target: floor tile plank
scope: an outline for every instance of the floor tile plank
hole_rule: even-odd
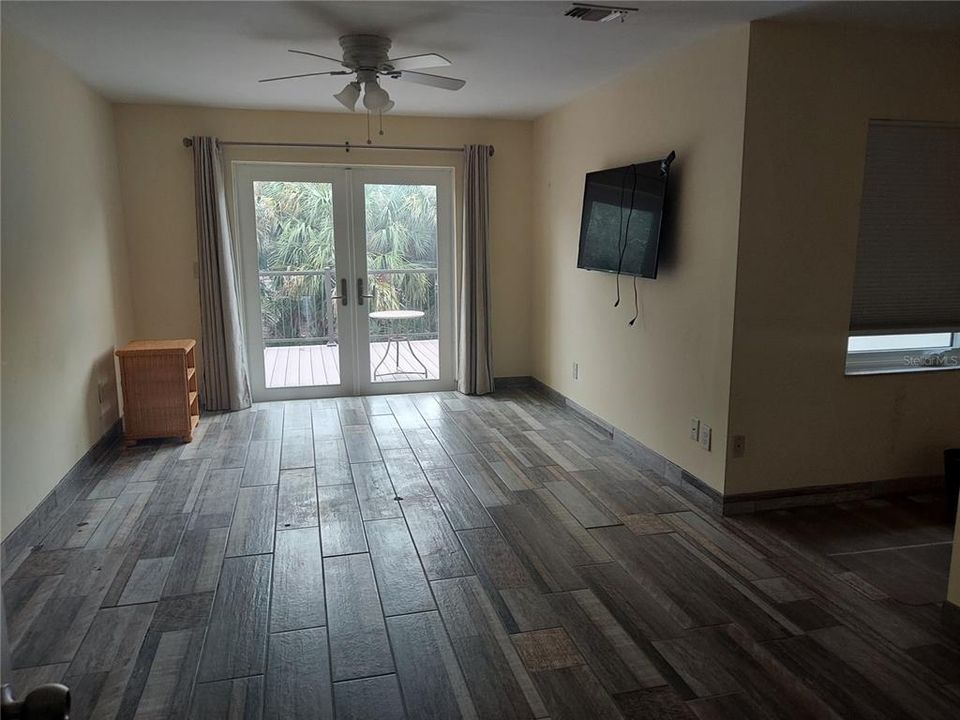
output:
[[[317,527],[319,523],[317,493],[314,472],[313,468],[299,468],[280,471],[276,523],[278,529]]]
[[[374,416],[369,419],[369,423],[381,451],[393,449],[405,449],[409,447],[407,440],[403,432],[392,415],[383,414]]]
[[[382,461],[377,462],[353,463],[351,467],[362,516],[365,521],[399,517],[401,513],[396,494],[386,469]]]
[[[366,553],[323,558],[333,681],[346,680],[394,672],[394,667],[370,558]]]
[[[213,592],[163,599],[157,603],[153,619],[138,653],[134,669],[124,690],[117,717],[144,717],[151,718],[184,717],[189,709],[191,688],[195,679],[205,632],[213,600]]]
[[[366,534],[384,612],[387,616],[419,612],[435,609],[432,594],[406,524],[402,518],[374,520],[365,524]]]
[[[191,513],[190,528],[195,529],[230,527],[241,482],[242,471],[234,469],[224,469],[205,471],[201,468],[199,472],[203,472],[203,481],[196,499],[190,508]]]
[[[352,482],[352,476],[345,444],[342,438],[333,439],[315,440],[316,481],[319,486],[330,485],[347,484]]]
[[[415,428],[404,432],[407,441],[424,471],[453,467],[453,462],[447,454],[440,442],[429,428]]]
[[[471,574],[473,569],[454,531],[447,520],[437,500],[432,498],[417,497],[401,501],[401,506],[416,547],[424,566],[428,578],[432,580]]]
[[[156,605],[150,603],[126,607],[106,608],[99,611],[66,674],[66,685],[71,686],[80,682],[82,677],[103,673],[103,677],[96,684],[96,691],[87,694],[84,710],[76,709],[75,713],[79,718],[85,713],[91,717],[112,717],[118,712],[125,688],[133,671],[140,647],[151,623]]]
[[[450,467],[424,471],[426,476],[453,528],[459,530],[493,526],[493,521],[477,497],[455,467]]]
[[[334,683],[336,717],[340,720],[403,720],[407,717],[404,710],[396,674],[392,674]]]
[[[434,493],[427,481],[416,455],[409,449],[388,449],[382,451],[385,465],[389,474],[397,495],[403,498],[422,497],[433,497]]]
[[[433,611],[388,618],[387,625],[397,664],[397,672],[405,698],[408,718],[415,719],[442,718],[452,720],[476,716],[476,712],[455,654],[437,612]]]
[[[553,494],[581,524],[585,528],[590,528],[621,524],[621,520],[600,505],[592,500],[571,483],[566,480],[559,480],[554,482],[548,482],[542,485]]]
[[[330,662],[328,653],[326,628],[311,628],[271,634],[269,642],[269,661],[265,685],[265,720],[287,720],[291,718],[316,718],[320,720],[332,720],[334,716],[332,687],[330,677]]]
[[[329,486],[318,486],[319,512],[322,552],[324,557],[354,553],[367,552],[367,545],[357,496],[353,485],[333,485]]]
[[[357,426],[348,426],[343,428],[345,446],[351,464],[369,462],[374,462],[382,460],[379,447],[371,429],[366,424]]]
[[[224,528],[190,529],[185,531],[175,554],[171,568],[167,576],[162,595],[168,597],[214,591],[217,587],[229,529]]]
[[[432,584],[439,608],[477,710],[480,717],[501,718],[521,718],[544,717],[546,713],[541,698],[487,600],[475,576],[435,581]]]
[[[190,720],[260,720],[263,716],[263,676],[253,676],[245,678],[198,684],[195,689],[191,709]]]
[[[314,443],[312,429],[308,426],[289,429],[285,428],[281,448],[281,454],[280,469],[289,469],[313,467],[314,463]]]
[[[265,669],[272,559],[271,554],[239,557],[229,557],[224,560],[220,584],[216,596],[199,671],[198,680],[204,682],[263,674]]]
[[[280,468],[281,454],[281,444],[280,439],[274,440],[255,440],[250,443],[247,458],[243,470],[241,483],[243,487],[258,485],[277,485]]]
[[[587,666],[577,665],[533,673],[534,682],[542,695],[551,718],[555,720],[578,720],[588,717],[595,720],[621,720],[622,716],[615,702],[606,692]]]
[[[227,543],[226,556],[230,557],[273,552],[277,502],[277,486],[269,485],[240,488]]]
[[[323,572],[319,532],[316,527],[277,531],[274,559],[270,631],[279,632],[326,625]]]

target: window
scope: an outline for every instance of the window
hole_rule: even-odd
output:
[[[900,121],[871,121],[868,126],[846,370],[848,374],[960,369],[960,245],[956,228],[960,227],[960,203],[957,194],[960,183],[960,125],[947,123],[924,123]]]
[[[865,335],[848,337],[846,374],[870,374],[955,369],[960,369],[960,333],[922,333],[887,335]]]

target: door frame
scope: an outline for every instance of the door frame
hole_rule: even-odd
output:
[[[353,165],[325,163],[238,161],[231,162],[237,255],[241,282],[241,303],[252,395],[255,402],[346,396],[453,390],[456,386],[456,320],[455,303],[457,278],[455,272],[454,167],[422,166]],[[253,182],[271,181],[330,182],[333,189],[334,241],[337,284],[346,279],[348,303],[338,305],[337,330],[340,378],[339,385],[315,385],[267,389],[264,374],[264,346],[261,328],[258,250]],[[440,378],[436,380],[373,382],[369,375],[369,302],[360,307],[357,301],[357,278],[366,278],[365,206],[360,201],[364,182],[391,184],[421,184],[437,186],[437,265],[439,277],[438,319]]]

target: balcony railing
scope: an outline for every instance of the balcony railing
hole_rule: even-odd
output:
[[[333,345],[337,343],[337,310],[339,306],[332,298],[336,289],[336,277],[333,267],[312,271],[259,271],[263,341],[266,346],[321,344]],[[424,318],[404,323],[403,332],[413,339],[430,339],[438,337],[438,273],[436,268],[410,268],[374,270],[368,272],[368,286],[375,289],[376,297],[370,306],[370,310],[405,309],[423,310]],[[392,328],[371,319],[369,329],[371,340],[385,340]]]

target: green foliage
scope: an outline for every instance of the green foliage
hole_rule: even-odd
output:
[[[259,271],[313,271],[329,269],[327,275],[287,275],[261,276],[261,305],[264,338],[270,340],[324,337],[335,333],[335,328],[328,327],[327,305],[333,288],[335,260],[332,185],[328,183],[256,182],[255,190]],[[365,199],[368,272],[371,286],[376,289],[376,309],[422,309],[427,315],[412,332],[436,333],[436,270],[437,265],[436,188],[432,186],[398,185],[367,185]],[[430,272],[394,273],[390,270],[430,269]],[[371,332],[378,333],[381,329],[372,324]]]

